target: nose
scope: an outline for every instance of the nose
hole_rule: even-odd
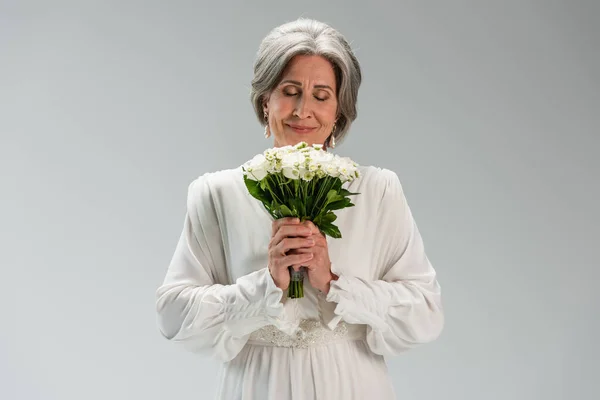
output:
[[[296,107],[295,113],[299,118],[303,119],[308,118],[311,116],[312,112],[310,103],[309,99],[305,96],[299,96],[298,101]]]

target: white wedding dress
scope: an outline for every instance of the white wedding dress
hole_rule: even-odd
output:
[[[356,206],[337,211],[337,224],[343,237],[337,240],[327,237],[332,270],[340,278],[333,282],[327,296],[314,290],[305,278],[303,299],[291,299],[274,284],[267,267],[272,218],[259,201],[250,196],[244,184],[241,168],[204,174],[191,183],[188,190],[187,211],[183,231],[162,285],[157,289],[157,309],[160,332],[168,339],[182,344],[192,351],[217,357],[223,362],[217,398],[225,400],[387,400],[396,398],[384,358],[433,340],[440,334],[444,321],[436,272],[427,258],[422,240],[406,200],[401,183],[394,172],[374,167],[360,167],[361,177],[346,187],[360,195],[350,197]]]

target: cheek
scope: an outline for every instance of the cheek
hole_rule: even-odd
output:
[[[294,108],[293,98],[284,97],[280,96],[276,96],[273,100],[270,106],[271,110],[274,111],[278,119],[287,118]]]
[[[337,105],[335,104],[328,104],[320,108],[319,112],[320,116],[320,119],[325,123],[333,125],[334,122],[336,117]]]

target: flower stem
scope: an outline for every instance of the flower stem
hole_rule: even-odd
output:
[[[294,271],[292,267],[289,267],[290,275],[290,283],[288,291],[288,298],[300,298],[304,297],[303,286],[304,274],[302,268],[298,271]]]

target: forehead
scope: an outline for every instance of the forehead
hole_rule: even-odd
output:
[[[298,55],[291,59],[284,71],[282,78],[302,81],[305,80],[312,80],[330,85],[333,87],[335,83],[335,74],[333,66],[328,60],[320,56],[306,55]]]

